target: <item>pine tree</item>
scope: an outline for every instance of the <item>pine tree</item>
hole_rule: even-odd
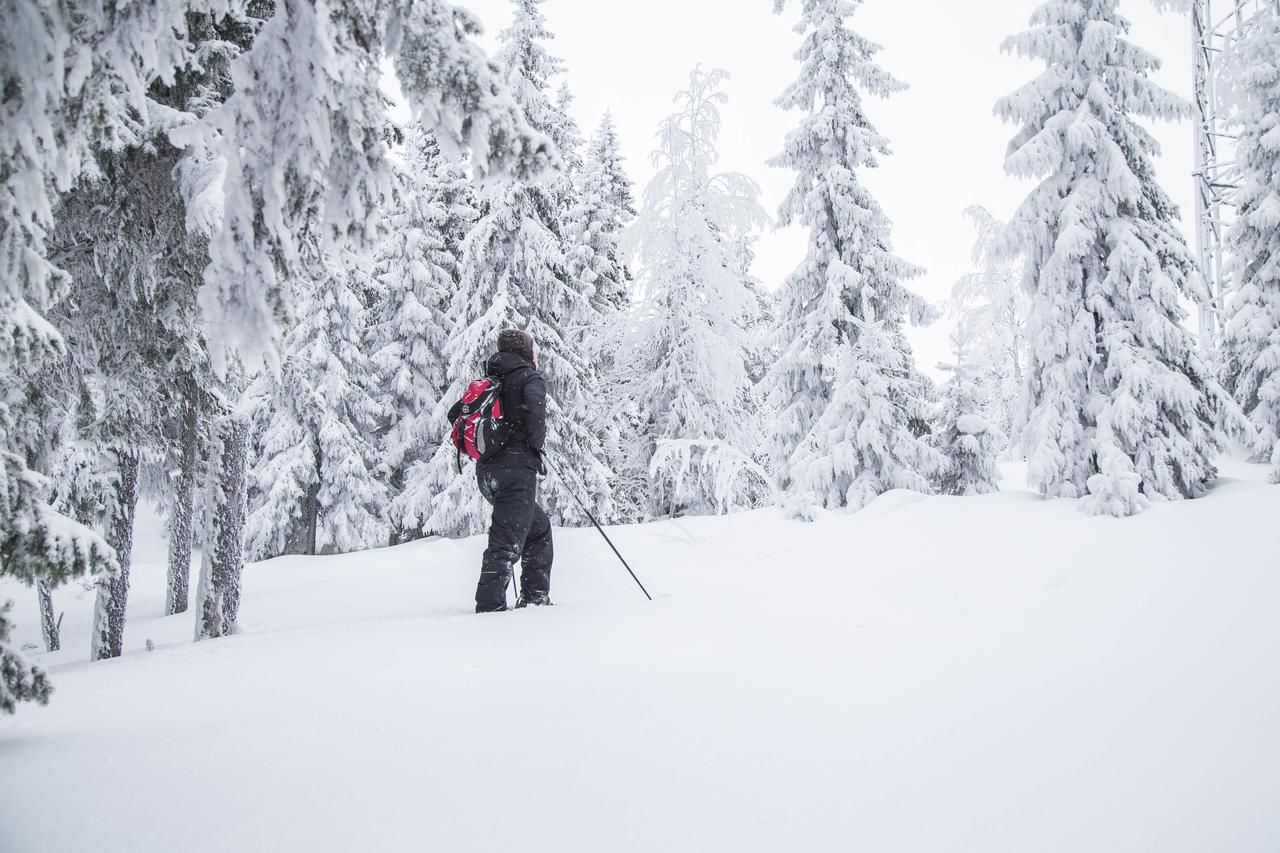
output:
[[[603,184],[606,188],[605,199],[611,207],[620,212],[620,216],[628,220],[633,219],[636,213],[632,180],[627,172],[616,125],[611,113],[606,111],[588,148],[587,161],[597,163],[603,175]]]
[[[385,3],[368,0],[318,5],[307,0],[275,0],[273,12],[234,71],[235,95],[184,138],[222,179],[223,192],[210,196],[221,222],[214,235],[203,301],[216,365],[234,348],[249,364],[261,358],[273,365],[278,330],[295,312],[288,280],[320,277],[324,259],[354,242],[362,252],[376,237],[376,216],[392,189],[393,175],[385,139],[385,102],[379,87],[379,62],[390,57],[414,116],[452,156],[470,148],[476,177],[535,176],[556,163],[548,138],[531,130],[510,96],[503,89],[498,71],[470,39],[480,31],[475,18],[443,0]]]
[[[109,494],[106,517],[106,541],[116,554],[119,562],[119,570],[111,576],[100,580],[97,588],[91,644],[90,660],[99,660],[121,656],[122,652],[130,578],[135,514],[138,497],[139,460],[135,454],[126,450],[116,452],[115,478]]]
[[[120,572],[100,581],[92,651],[94,660],[121,654],[128,589],[134,508],[146,483],[164,479],[153,471],[165,461],[182,397],[199,371],[201,349],[195,305],[199,271],[204,263],[203,245],[185,234],[184,205],[171,176],[178,154],[164,142],[160,127],[140,128],[147,142],[118,153],[100,153],[95,179],[86,178],[63,198],[54,237],[61,244],[79,247],[63,264],[76,280],[76,291],[51,310],[49,317],[67,332],[67,356],[26,377],[27,388],[38,386],[51,430],[26,430],[37,442],[28,451],[56,476],[63,499],[71,504],[88,502],[102,509],[84,513],[82,520],[102,523],[108,544],[117,551]],[[65,474],[77,469],[87,474],[77,480]]]
[[[367,279],[368,260],[349,250],[331,259],[331,271],[316,282],[308,282],[300,299],[301,320],[286,336],[281,374],[269,382],[270,418],[250,475],[256,499],[246,522],[246,547],[253,560],[286,554],[342,553],[367,548],[388,541],[383,514],[387,501],[386,487],[376,475],[377,462],[372,439],[383,411],[377,397],[378,377],[371,358],[364,351],[366,312],[361,295],[373,286]]]
[[[216,21],[211,16],[192,14],[187,17],[187,37],[195,61],[148,88],[149,120],[138,120],[131,145],[122,150],[97,152],[94,171],[63,197],[54,234],[57,244],[76,247],[63,260],[77,287],[49,316],[68,333],[68,359],[31,378],[48,398],[61,393],[61,417],[79,427],[72,432],[49,430],[47,435],[60,437],[68,446],[47,444],[36,453],[55,469],[81,468],[101,475],[80,480],[80,495],[65,495],[72,504],[89,500],[105,510],[84,515],[103,522],[110,543],[130,544],[133,507],[144,491],[167,505],[171,535],[167,611],[185,611],[192,545],[194,489],[203,443],[202,413],[217,390],[200,327],[197,293],[208,258],[206,240],[188,230],[185,201],[173,176],[183,154],[169,142],[169,132],[192,123],[226,90],[226,66],[251,37],[252,24],[235,18]],[[93,656],[115,656],[122,652],[130,554],[120,552],[121,573],[101,583]]]
[[[1011,143],[1005,169],[1014,176],[1041,179],[1010,222],[1011,238],[1027,252],[1024,286],[1033,298],[1027,336],[1033,343],[1029,365],[1025,443],[1031,484],[1046,496],[1081,498],[1083,510],[1124,516],[1139,511],[1152,499],[1196,498],[1214,476],[1216,408],[1223,392],[1211,378],[1186,328],[1180,298],[1198,299],[1192,260],[1177,226],[1175,207],[1156,182],[1152,165],[1157,143],[1133,118],[1174,119],[1186,113],[1186,105],[1148,79],[1160,61],[1124,38],[1130,24],[1116,11],[1116,0],[1052,0],[1034,12],[1031,29],[1006,40],[1005,49],[1046,63],[1046,72],[996,105],[999,116],[1022,127]]]
[[[1228,299],[1222,353],[1224,382],[1246,414],[1257,436],[1250,442],[1258,460],[1273,464],[1272,482],[1280,483],[1280,143],[1280,23],[1280,13],[1270,9],[1258,13],[1229,55],[1227,79],[1236,108],[1232,121],[1239,134],[1236,144],[1237,217],[1229,237],[1231,251],[1229,262],[1231,287]]]
[[[591,142],[581,173],[579,197],[566,216],[566,243],[571,248],[568,260],[570,275],[585,286],[588,298],[594,310],[606,319],[624,310],[629,305],[631,276],[620,247],[623,231],[635,217],[630,180],[623,167],[619,141],[611,118],[606,115]]]
[[[572,114],[572,107],[575,99],[566,81],[561,80],[549,117],[552,122],[547,131],[563,160],[563,168],[556,177],[554,191],[557,198],[558,214],[562,222],[568,219],[571,210],[580,203],[585,160],[582,155],[583,139],[581,131]]]
[[[248,442],[250,426],[246,412],[230,411],[222,414],[217,421],[208,488],[213,492],[205,502],[212,508],[209,523],[210,535],[204,546],[197,598],[197,616],[195,624],[195,640],[229,636],[237,630],[240,598],[240,582],[244,559],[243,537],[248,485]]]
[[[859,4],[845,0],[804,0],[799,25],[801,74],[776,103],[807,113],[771,165],[796,170],[798,180],[779,211],[782,225],[797,221],[810,228],[808,256],[783,286],[777,331],[778,360],[764,381],[777,414],[768,453],[782,485],[825,506],[859,507],[889,488],[927,489],[928,480],[943,462],[911,429],[925,408],[910,349],[902,330],[905,322],[928,323],[937,313],[902,283],[922,273],[891,253],[889,219],[858,179],[858,169],[875,168],[890,146],[865,115],[862,91],[884,98],[906,87],[873,62],[880,47],[851,30],[846,22]]]
[[[458,288],[462,237],[478,215],[473,206],[471,187],[460,165],[446,159],[432,137],[416,124],[410,126],[406,144],[406,163],[398,194],[398,201],[378,265],[381,294],[371,334],[374,364],[383,382],[382,404],[389,419],[378,444],[382,467],[394,495],[389,511],[394,541],[406,541],[423,536],[422,522],[430,517],[432,500],[456,477],[455,462],[443,448],[448,445],[445,412],[452,401],[444,398],[449,385],[445,352],[452,330],[445,310]]]
[[[746,329],[758,304],[739,262],[734,239],[764,224],[766,218],[758,203],[759,187],[743,175],[714,172],[727,72],[697,69],[691,74],[689,88],[676,97],[681,109],[662,123],[653,159],[659,170],[646,190],[636,225],[641,303],[637,305],[635,336],[624,357],[629,370],[624,390],[641,417],[642,431],[638,439],[651,484],[651,504],[654,514],[713,514],[757,506],[772,498],[772,482],[752,458],[759,442],[758,400],[746,365],[752,345]]]
[[[624,230],[635,216],[631,182],[624,169],[619,140],[611,117],[606,114],[589,146],[581,169],[577,199],[566,217],[565,232],[570,280],[578,282],[597,318],[592,326],[574,330],[595,366],[596,384],[592,396],[601,411],[602,441],[608,466],[614,477],[610,487],[616,520],[635,520],[642,516],[647,500],[647,476],[622,477],[619,473],[628,467],[637,471],[638,460],[631,458],[637,425],[633,407],[629,407],[622,391],[625,376],[615,376],[615,371],[626,372],[627,367],[617,363],[618,341],[626,335],[633,280],[621,247]]]
[[[1000,486],[1000,474],[997,466],[998,454],[1005,442],[1005,437],[986,415],[991,405],[986,392],[978,380],[978,371],[970,365],[964,337],[953,337],[956,353],[956,362],[943,368],[951,374],[941,390],[942,404],[937,445],[948,461],[939,476],[939,491],[943,494],[960,496],[986,494],[998,491]]]
[[[4,34],[0,39],[0,79],[4,80],[5,97],[0,102],[0,320],[0,381],[8,388],[67,356],[66,340],[46,318],[48,311],[71,291],[71,277],[61,267],[66,253],[77,248],[49,242],[58,198],[84,176],[94,177],[97,164],[94,151],[118,151],[138,141],[137,130],[148,114],[147,88],[153,80],[168,81],[189,58],[186,41],[186,15],[203,11],[203,3],[77,4],[73,13],[62,4],[50,10],[27,3],[6,10]],[[27,452],[34,438],[20,427],[31,422],[7,393],[0,396],[0,488],[0,571],[30,583],[56,584],[89,574],[107,575],[117,567],[115,557],[102,538],[53,509],[48,503],[53,491],[51,480],[31,469]],[[0,710],[11,711],[18,700],[47,701],[50,688],[43,673],[5,645],[9,632],[4,610],[0,608]]]
[[[180,242],[175,228],[175,247],[186,260],[181,280],[161,313],[171,318],[165,325],[173,344],[169,367],[171,392],[167,396],[165,438],[159,474],[149,489],[164,501],[170,537],[166,586],[166,613],[171,615],[187,611],[190,599],[190,576],[193,546],[198,534],[196,496],[211,442],[211,420],[228,388],[213,372],[197,297],[209,259],[207,230],[191,216],[193,206],[181,178],[195,167],[189,152],[177,152],[167,139],[157,152],[173,174],[179,176],[177,200],[169,215],[186,214]],[[177,73],[173,87],[153,88],[153,99],[162,105],[182,110],[188,123],[198,122],[227,100],[231,92],[231,63],[252,45],[253,36],[266,9],[250,3],[244,14],[217,18],[211,15],[188,15],[189,36],[199,61]]]
[[[572,523],[584,520],[571,489],[603,515],[608,508],[608,474],[599,437],[587,419],[577,417],[593,380],[590,360],[572,330],[598,322],[589,303],[569,275],[565,257],[563,230],[555,187],[536,182],[515,180],[490,185],[481,196],[483,215],[469,234],[465,245],[460,288],[449,310],[449,321],[455,332],[448,346],[450,389],[445,399],[458,400],[469,381],[482,373],[485,360],[492,353],[498,332],[508,327],[528,330],[537,342],[539,365],[549,384],[547,452],[554,465],[568,476],[549,479],[546,498],[550,515],[558,521]],[[543,43],[551,37],[540,9],[541,0],[515,0],[515,20],[501,35],[504,79],[534,130],[552,136],[561,132],[562,115],[547,95],[550,79],[560,70],[560,61],[548,54]],[[486,524],[487,512],[467,473],[455,479],[437,498],[427,529],[452,534],[476,533]]]

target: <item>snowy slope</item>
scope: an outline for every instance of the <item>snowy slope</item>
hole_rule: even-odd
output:
[[[59,590],[67,650],[48,656],[57,690],[51,704],[0,721],[0,844],[2,851],[662,851],[891,850],[926,851],[1274,851],[1280,848],[1280,619],[1280,488],[1261,485],[1263,471],[1235,465],[1209,497],[1124,520],[1088,518],[1070,505],[1014,491],[978,498],[927,498],[895,491],[855,515],[823,515],[814,525],[786,522],[775,511],[620,528],[615,538],[659,600],[646,603],[592,531],[559,531],[554,608],[477,617],[467,612],[481,542],[432,542],[342,557],[276,560],[247,569],[243,635],[190,645],[191,615],[161,619],[163,547],[143,544],[124,659],[86,663],[89,596]],[[19,630],[39,641],[32,592],[5,586],[0,595],[19,598]]]

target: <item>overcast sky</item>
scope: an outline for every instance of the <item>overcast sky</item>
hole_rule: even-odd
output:
[[[974,232],[962,211],[977,203],[1006,219],[1030,187],[1005,176],[1001,161],[1014,129],[993,117],[994,102],[1036,75],[1038,66],[1000,53],[1003,38],[1024,28],[1040,0],[867,0],[851,20],[855,30],[884,46],[880,64],[911,87],[888,101],[868,101],[869,117],[892,142],[895,155],[864,179],[894,222],[895,250],[906,259],[928,270],[913,286],[930,300],[945,300],[954,281],[968,271]],[[648,157],[659,121],[671,111],[672,99],[697,63],[730,71],[721,168],[750,174],[763,185],[765,207],[773,213],[793,180],[791,173],[765,166],[799,118],[775,108],[773,101],[797,74],[796,0],[781,17],[772,14],[773,0],[546,0],[544,10],[555,39],[548,47],[565,61],[577,119],[588,137],[607,109],[616,119],[632,176],[640,192],[652,172]],[[1121,0],[1121,11],[1133,21],[1132,40],[1164,59],[1158,82],[1189,99],[1191,90],[1191,29],[1186,15],[1156,12],[1149,0]],[[1164,151],[1156,166],[1162,183],[1182,208],[1185,230],[1192,202],[1192,126],[1187,122],[1154,127]],[[791,229],[762,236],[755,273],[773,289],[804,256],[804,233]],[[928,370],[949,357],[946,320],[912,335],[919,363]],[[455,0],[476,13],[485,24],[485,45],[495,49],[497,33],[509,24],[511,0]]]

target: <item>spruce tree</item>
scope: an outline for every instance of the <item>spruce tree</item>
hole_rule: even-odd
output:
[[[148,115],[147,89],[154,79],[168,81],[189,59],[185,25],[188,13],[199,13],[205,4],[79,4],[74,15],[23,8],[9,10],[0,42],[0,76],[5,82],[0,110],[0,362],[5,393],[0,398],[0,572],[32,584],[57,584],[88,575],[108,575],[117,568],[116,558],[103,539],[50,506],[55,483],[33,468],[29,450],[42,439],[25,431],[32,421],[7,391],[67,357],[67,340],[47,319],[50,309],[72,292],[72,278],[63,268],[66,255],[77,248],[50,240],[58,198],[84,176],[96,175],[96,151],[119,151],[138,141],[137,131]],[[6,645],[9,632],[5,608],[0,608],[0,711],[13,711],[16,701],[47,701],[50,688],[44,673]]]
[[[382,402],[387,420],[379,440],[380,464],[393,495],[389,510],[393,541],[409,541],[426,533],[421,524],[430,517],[432,500],[456,476],[455,461],[444,449],[452,449],[445,414],[452,401],[445,399],[449,386],[445,349],[453,331],[445,311],[458,288],[462,237],[477,217],[470,185],[460,165],[445,157],[431,135],[414,123],[407,133],[405,166],[377,268],[381,293],[370,332],[373,362],[382,378]]]
[[[801,74],[776,103],[806,114],[771,165],[795,170],[798,180],[780,208],[781,224],[799,222],[809,228],[808,256],[783,285],[776,338],[779,355],[765,382],[776,416],[768,452],[782,486],[828,507],[860,507],[888,488],[924,489],[943,461],[911,428],[926,406],[903,328],[908,319],[915,323],[931,322],[936,312],[902,283],[922,273],[892,253],[889,220],[859,179],[859,170],[873,168],[889,153],[889,144],[864,113],[863,91],[883,98],[906,88],[873,61],[880,48],[848,27],[848,19],[859,4],[846,0],[803,0],[799,25]]]
[[[1236,107],[1231,121],[1238,133],[1235,160],[1237,217],[1229,235],[1229,267],[1230,283],[1222,348],[1224,382],[1248,418],[1255,436],[1249,441],[1257,459],[1273,465],[1272,481],[1280,484],[1280,143],[1280,13],[1268,8],[1257,15],[1232,49],[1227,62],[1230,96]]]
[[[1026,430],[1024,436],[1031,485],[1047,496],[1079,498],[1086,512],[1125,515],[1140,511],[1150,500],[1197,497],[1216,473],[1212,459],[1219,449],[1214,429],[1221,392],[1182,323],[1186,315],[1180,300],[1199,298],[1193,261],[1177,226],[1175,207],[1156,181],[1152,164],[1157,142],[1134,118],[1174,119],[1186,114],[1186,104],[1148,79],[1160,61],[1125,38],[1130,23],[1118,13],[1116,0],[1052,0],[1034,12],[1030,29],[1007,40],[1004,49],[1046,63],[1046,72],[996,105],[999,116],[1022,127],[1010,145],[1005,169],[1015,177],[1041,179],[1009,224],[1011,239],[1027,253],[1024,287],[1031,295]]]
[[[222,368],[224,355],[236,349],[250,365],[262,359],[274,366],[279,332],[288,327],[295,308],[290,280],[319,278],[323,260],[353,242],[365,251],[376,237],[376,214],[392,189],[393,175],[385,131],[385,99],[379,87],[381,61],[390,59],[413,114],[449,153],[472,150],[472,169],[481,180],[509,174],[532,178],[556,162],[548,138],[533,131],[503,88],[498,71],[471,40],[480,30],[475,18],[443,0],[386,3],[370,0],[318,5],[308,0],[275,0],[273,12],[234,71],[235,93],[184,139],[216,167],[224,191],[213,195],[221,225],[215,231],[203,302],[216,364]]]
[[[202,416],[218,391],[201,331],[197,294],[208,257],[205,237],[189,229],[185,199],[173,177],[184,155],[169,142],[169,134],[194,123],[226,93],[227,66],[251,38],[252,25],[244,20],[192,14],[187,17],[187,40],[192,46],[193,62],[148,89],[149,121],[138,122],[132,143],[121,151],[98,151],[95,170],[62,199],[54,235],[58,244],[77,247],[63,261],[76,283],[75,291],[52,310],[50,317],[68,333],[68,358],[30,381],[63,394],[62,417],[74,427],[71,432],[50,430],[65,446],[48,445],[38,453],[54,469],[94,472],[88,477],[58,477],[65,484],[60,499],[71,505],[93,503],[102,509],[82,514],[101,522],[119,557],[121,572],[100,584],[93,652],[95,658],[121,654],[129,583],[131,530],[135,504],[144,493],[162,502],[167,512],[171,537],[166,610],[172,614],[186,609],[193,534],[194,492],[206,434]]]
[[[757,307],[756,297],[738,262],[735,239],[765,223],[766,217],[758,202],[759,190],[755,183],[741,174],[715,173],[726,71],[698,69],[691,74],[689,88],[676,97],[680,110],[662,123],[654,161],[659,170],[647,188],[636,224],[640,303],[636,306],[635,331],[624,356],[629,376],[621,381],[641,420],[637,459],[648,471],[652,514],[717,514],[761,505],[772,498],[772,482],[752,457],[759,444],[759,402],[746,364],[753,346],[747,330]]]
[[[940,493],[959,496],[986,494],[999,491],[1000,475],[997,463],[1006,438],[987,416],[991,403],[986,390],[979,381],[979,370],[970,364],[963,338],[952,337],[956,352],[956,362],[943,368],[951,375],[941,389],[941,409],[936,444],[946,458],[946,464],[940,472],[938,484]]]
[[[633,521],[641,516],[647,503],[647,477],[625,477],[619,474],[636,460],[630,458],[637,423],[634,410],[621,392],[627,378],[614,373],[630,369],[616,359],[620,339],[625,336],[631,297],[632,277],[621,246],[624,231],[635,215],[631,181],[624,170],[619,141],[611,118],[606,114],[590,144],[581,169],[576,202],[567,213],[565,231],[570,279],[578,282],[596,316],[593,325],[574,330],[595,365],[595,390],[592,395],[601,414],[602,440],[607,463],[613,477],[610,490],[613,496],[614,518]]]
[[[379,378],[371,358],[364,350],[367,316],[362,296],[374,286],[368,274],[369,261],[350,250],[331,259],[331,271],[318,280],[306,283],[299,299],[301,319],[285,338],[281,372],[267,383],[270,417],[252,466],[251,482],[256,499],[245,524],[246,549],[253,560],[287,554],[342,553],[371,547],[388,541],[384,513],[387,502],[386,486],[378,476],[373,438],[383,411],[377,392]]]
[[[205,503],[210,507],[209,534],[204,544],[196,605],[195,640],[200,640],[230,635],[237,630],[241,590],[240,583],[244,560],[244,535],[248,485],[249,419],[245,411],[223,411],[216,421],[208,482],[209,493]]]
[[[586,296],[569,274],[556,183],[514,180],[491,184],[480,197],[483,214],[466,240],[460,286],[448,315],[454,335],[448,346],[450,390],[445,399],[458,400],[469,381],[482,374],[487,357],[493,352],[498,332],[507,327],[526,329],[537,342],[539,367],[549,382],[547,453],[556,469],[567,476],[550,478],[546,496],[548,512],[559,522],[585,521],[572,492],[602,515],[608,508],[608,473],[599,434],[592,420],[581,416],[593,378],[590,358],[572,330],[598,322]],[[550,79],[560,71],[560,61],[549,54],[543,43],[550,38],[539,0],[515,0],[514,24],[501,34],[503,77],[532,128],[553,137],[563,132],[563,114],[548,98]],[[438,496],[428,529],[451,534],[475,533],[484,528],[488,514],[467,471]]]
[[[566,242],[570,252],[568,260],[570,275],[586,287],[586,295],[595,311],[606,319],[626,309],[630,299],[631,275],[620,247],[624,230],[635,217],[632,184],[624,169],[620,146],[611,117],[606,115],[592,140],[582,167],[578,198],[566,217]]]

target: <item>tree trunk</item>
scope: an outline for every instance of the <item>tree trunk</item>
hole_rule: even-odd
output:
[[[60,630],[56,618],[50,588],[44,580],[38,580],[36,585],[41,616],[42,630],[46,650],[50,652],[60,650]]]
[[[134,522],[138,493],[139,459],[132,452],[120,452],[118,456],[118,474],[106,534],[107,543],[115,550],[120,569],[116,575],[99,579],[91,649],[91,661],[121,656],[123,649],[123,638],[128,595]]]
[[[217,478],[212,492],[215,497],[211,518],[212,527],[205,539],[206,545],[201,566],[195,639],[216,638],[234,633],[237,627],[240,601],[240,584],[243,565],[243,533],[246,514],[249,422],[241,416],[233,415],[223,419],[218,428],[212,476]]]
[[[199,408],[193,392],[189,398],[183,421],[181,467],[171,516],[166,599],[166,616],[185,612],[188,608],[193,532],[192,518],[197,470],[199,442]]]

